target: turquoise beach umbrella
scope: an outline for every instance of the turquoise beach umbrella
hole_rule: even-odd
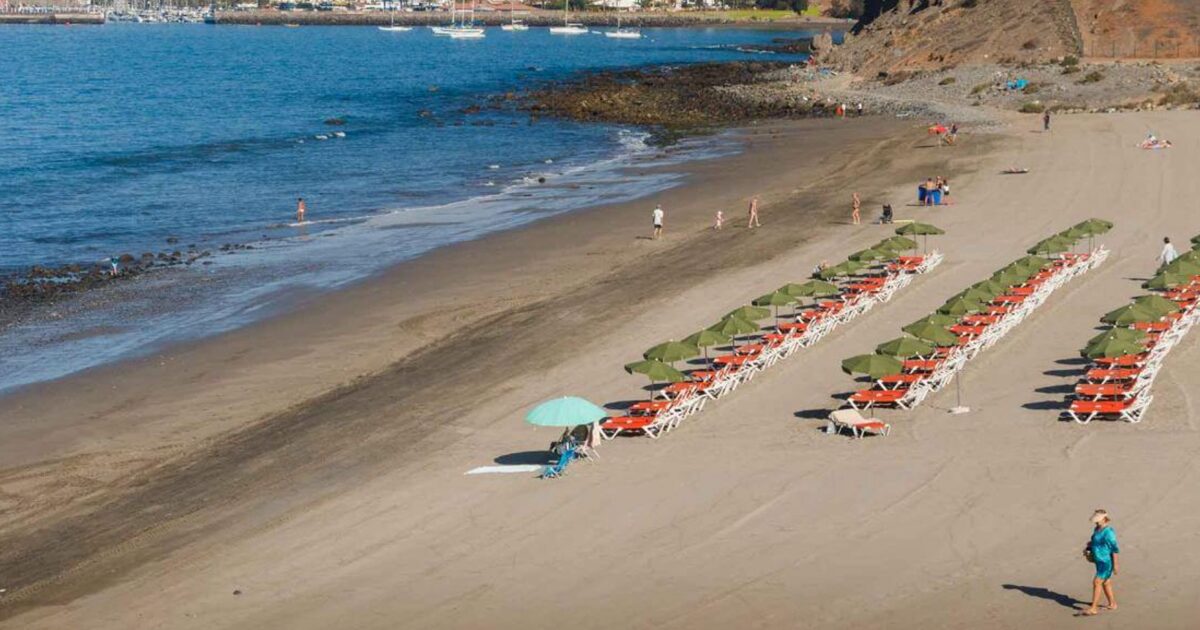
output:
[[[593,423],[605,419],[608,415],[602,408],[582,398],[576,397],[561,397],[541,403],[528,412],[525,418],[527,423],[538,426],[561,427],[570,427]]]

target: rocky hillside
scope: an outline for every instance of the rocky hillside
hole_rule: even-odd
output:
[[[1082,41],[1069,0],[887,0],[869,4],[860,29],[824,61],[861,74],[873,74],[883,71],[934,69],[967,63],[1006,62],[1033,62],[1079,53]]]
[[[1086,55],[1099,57],[1178,58],[1200,57],[1200,3],[1196,0],[1073,0]]]

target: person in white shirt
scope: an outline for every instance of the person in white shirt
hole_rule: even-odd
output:
[[[1164,240],[1164,245],[1162,250],[1158,259],[1160,266],[1165,266],[1176,260],[1179,256],[1168,236]]]
[[[653,224],[653,239],[657,240],[661,238],[663,230],[664,216],[665,214],[660,205],[657,204],[652,214]]]

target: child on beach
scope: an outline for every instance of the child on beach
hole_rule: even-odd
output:
[[[760,227],[758,208],[759,199],[756,195],[751,201],[748,212],[749,217],[748,222],[748,228]]]
[[[723,229],[724,218],[722,210],[717,210],[715,216],[714,229],[719,230]]]

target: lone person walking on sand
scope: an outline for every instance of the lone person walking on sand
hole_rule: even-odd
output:
[[[714,229],[719,230],[723,229],[724,217],[722,210],[717,210],[715,214]]]
[[[861,208],[861,202],[859,194],[856,192],[852,192],[852,225],[859,225],[861,222],[860,212]]]
[[[660,239],[662,235],[664,219],[665,214],[661,206],[656,204],[656,206],[652,213],[653,229],[653,239],[656,240]]]
[[[1160,267],[1168,265],[1179,257],[1178,253],[1171,242],[1169,237],[1163,238],[1164,245],[1158,260]]]
[[[858,117],[862,117],[864,114],[864,106],[862,102],[860,102],[862,101],[858,102],[856,106],[857,114]]]
[[[306,207],[306,201],[302,198],[298,198],[297,204],[296,217],[296,223],[305,223]]]
[[[1097,509],[1091,520],[1094,525],[1094,530],[1089,542],[1084,551],[1085,557],[1096,566],[1096,572],[1093,581],[1093,593],[1091,606],[1080,614],[1086,616],[1097,615],[1101,593],[1105,594],[1108,604],[1106,608],[1111,611],[1118,609],[1111,580],[1119,573],[1119,549],[1116,535],[1110,524],[1110,517],[1104,509]]]
[[[1043,117],[1044,131],[1049,133],[1051,126],[1051,114],[1049,111],[1045,111]]]
[[[752,198],[749,206],[748,215],[748,228],[761,227],[758,210],[759,198],[756,196]]]

